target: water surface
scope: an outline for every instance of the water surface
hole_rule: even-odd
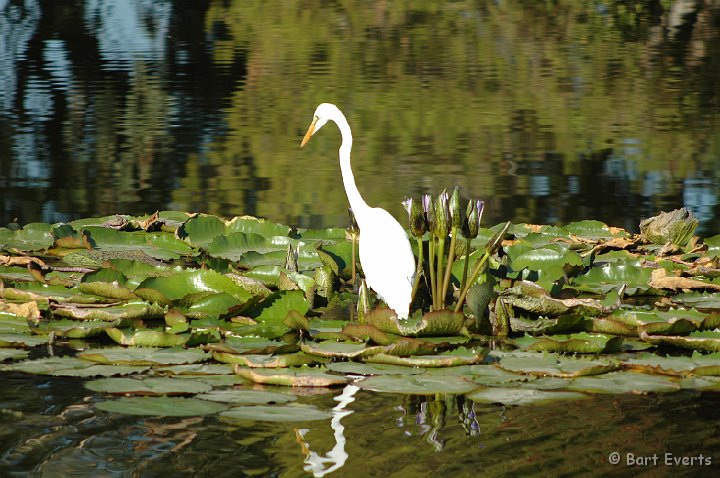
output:
[[[443,2],[348,2],[286,1],[281,9],[262,1],[225,2],[0,0],[0,80],[0,221],[60,221],[86,216],[174,209],[232,216],[250,214],[301,227],[337,226],[347,223],[346,202],[337,164],[338,133],[329,128],[301,151],[298,144],[318,102],[336,102],[348,117],[355,134],[354,168],[360,190],[368,202],[402,216],[401,199],[459,185],[466,197],[485,198],[487,223],[505,221],[561,224],[590,217],[635,231],[640,218],[685,205],[701,219],[701,234],[720,233],[715,215],[720,171],[720,8],[717,3],[686,0],[670,2],[559,1],[534,4],[519,1]]]

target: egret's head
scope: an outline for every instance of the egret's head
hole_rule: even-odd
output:
[[[329,103],[322,103],[316,108],[313,119],[301,143],[301,148],[307,143],[311,136],[326,124],[328,120],[332,119],[334,120],[340,112],[338,108],[334,105]]]

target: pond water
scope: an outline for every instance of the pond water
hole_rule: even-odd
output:
[[[343,226],[347,221],[347,203],[337,164],[338,134],[329,127],[302,151],[298,146],[318,102],[333,101],[346,113],[355,134],[353,165],[359,188],[367,201],[402,217],[401,199],[459,185],[464,196],[486,200],[485,224],[504,221],[557,224],[592,218],[635,231],[641,218],[685,205],[700,219],[700,235],[720,234],[717,214],[720,170],[720,5],[717,1],[551,1],[355,2],[285,1],[280,5],[263,1],[0,0],[0,223],[54,222],[115,213],[142,214],[162,210],[182,210],[230,216],[248,214],[299,227]],[[102,396],[83,389],[81,380],[3,373],[0,378],[0,476],[310,476],[522,476],[712,475],[720,461],[718,395],[684,392],[656,396],[598,395],[582,401],[524,407],[477,404],[459,397],[415,397],[345,389],[299,390],[299,401],[337,412],[336,419],[304,423],[225,423],[216,418],[137,418],[101,412],[93,407]],[[674,457],[711,457],[711,464],[665,465],[665,452]],[[643,466],[628,467],[629,457],[648,457]],[[611,452],[621,453],[618,466],[608,463]]]
[[[487,224],[505,221],[560,224],[590,218],[635,231],[640,219],[685,205],[701,219],[700,233],[720,233],[716,214],[720,172],[720,8],[715,1],[554,1],[530,5],[520,1],[388,2],[287,1],[279,8],[262,1],[205,1],[183,2],[136,0],[0,0],[0,221],[50,222],[117,213],[138,214],[170,209],[233,216],[248,213],[302,228],[345,225],[347,205],[337,163],[338,134],[329,128],[302,151],[298,144],[319,102],[335,102],[345,112],[354,130],[354,172],[365,200],[402,216],[401,199],[459,185],[464,196],[485,199]]]
[[[125,476],[283,476],[380,476],[403,477],[436,476],[626,476],[644,472],[644,476],[716,476],[720,454],[719,413],[716,396],[682,392],[663,396],[606,395],[564,404],[512,407],[474,403],[459,397],[425,397],[379,394],[345,389],[298,391],[300,401],[338,410],[339,402],[332,397],[347,396],[338,419],[282,424],[255,422],[227,424],[215,418],[141,418],[98,412],[92,404],[97,400],[76,381],[4,375],[0,403],[4,412],[0,417],[0,464],[4,476],[88,476],[118,477]],[[621,453],[618,465],[609,464],[613,452]],[[684,457],[695,462],[682,465],[672,461]],[[297,438],[300,431],[305,449]]]

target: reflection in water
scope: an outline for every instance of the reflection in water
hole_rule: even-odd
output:
[[[641,455],[670,452],[679,457],[703,454],[717,457],[720,452],[720,435],[714,425],[720,418],[716,395],[681,392],[654,396],[600,395],[584,400],[523,407],[510,407],[472,402],[461,397],[425,397],[370,393],[349,384],[331,405],[328,394],[304,395],[308,391],[295,390],[299,401],[332,410],[331,433],[323,433],[323,422],[309,422],[312,432],[294,431],[291,424],[255,422],[247,426],[229,425],[214,418],[147,418],[98,412],[94,407],[96,396],[83,389],[81,381],[64,377],[34,377],[3,374],[0,392],[0,466],[3,476],[218,476],[308,476],[308,470],[318,476],[451,476],[459,478],[483,476],[601,476],[621,472],[606,462],[611,451]],[[680,475],[711,475],[712,469],[684,468]],[[312,448],[331,450],[324,455],[311,451],[307,433],[312,433]],[[306,450],[304,458],[296,452],[298,438]],[[663,474],[664,468],[652,468],[645,471]]]
[[[332,416],[330,425],[333,431],[333,435],[335,440],[335,446],[324,456],[320,456],[317,452],[311,451],[309,442],[304,437],[310,429],[296,429],[297,439],[301,446],[302,451],[305,456],[305,463],[304,470],[312,472],[313,476],[321,477],[333,472],[343,467],[348,458],[348,454],[345,449],[346,439],[344,435],[345,428],[341,423],[342,418],[352,414],[353,410],[346,410],[346,407],[355,400],[355,394],[361,389],[355,385],[349,384],[344,388],[342,393],[333,399],[339,403],[332,409]]]
[[[354,165],[359,187],[366,199],[402,217],[401,199],[459,185],[465,196],[487,199],[487,225],[510,219],[516,222],[561,223],[590,218],[636,230],[640,218],[685,205],[701,218],[700,233],[719,233],[716,199],[719,185],[720,73],[720,8],[715,1],[636,2],[631,9],[622,2],[443,2],[389,6],[387,2],[339,4],[329,8],[326,2],[290,0],[280,15],[262,2],[179,2],[139,0],[88,0],[71,3],[33,0],[0,0],[0,222],[62,221],[84,216],[119,213],[142,214],[168,208],[227,215],[254,214],[303,228],[343,225],[346,205],[336,160],[337,137],[323,137],[311,153],[296,148],[309,108],[323,101],[336,102],[348,115],[357,135]],[[694,180],[704,180],[701,200]]]

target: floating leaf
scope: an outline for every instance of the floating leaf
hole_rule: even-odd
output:
[[[686,375],[700,375],[707,376],[711,375],[720,376],[720,353],[705,355],[694,352],[692,357],[683,356],[671,357],[670,356],[664,357],[653,354],[644,354],[632,357],[623,361],[624,368],[639,370],[643,372],[685,376]]]
[[[680,386],[678,382],[667,377],[631,372],[613,372],[606,374],[597,376],[585,377],[579,377],[575,379],[568,384],[568,389],[577,391],[593,393],[607,393],[614,394],[629,393],[638,394],[674,392],[680,390]]]
[[[464,315],[460,312],[455,312],[448,310],[444,310],[429,312],[425,314],[419,319],[410,318],[406,320],[398,320],[395,312],[387,308],[380,308],[372,311],[366,315],[365,320],[366,324],[371,325],[384,332],[410,337],[455,335],[459,333],[463,326],[464,322]]]
[[[621,337],[605,335],[606,334],[592,334],[584,332],[580,332],[572,335],[556,335],[551,337],[545,336],[537,338],[528,335],[514,340],[523,350],[532,351],[592,354],[607,353],[611,353],[619,351],[623,341]]]
[[[149,369],[145,366],[127,366],[105,365],[98,365],[73,357],[50,357],[14,363],[0,367],[1,371],[11,371],[37,375],[68,376],[87,377],[100,376],[127,375],[137,373],[142,373]]]
[[[137,288],[145,288],[154,289],[162,294],[170,300],[178,300],[190,294],[204,292],[227,293],[244,303],[251,299],[252,295],[230,278],[212,270],[206,269],[201,270],[190,270],[167,277],[151,277],[143,281]]]
[[[223,404],[192,398],[166,397],[121,397],[123,398],[96,403],[96,408],[104,411],[129,415],[150,416],[163,416],[184,417],[208,415],[220,412],[228,408]]]
[[[316,356],[300,353],[272,355],[244,354],[245,355],[234,354],[229,354],[214,352],[213,357],[214,359],[224,363],[237,364],[251,368],[277,368],[298,367],[304,365],[314,365],[323,361]]]
[[[296,400],[296,396],[287,393],[283,393],[259,390],[245,390],[231,389],[229,390],[213,390],[207,393],[198,395],[197,398],[216,402],[236,404],[273,404],[290,402]]]
[[[77,357],[84,360],[105,364],[128,365],[181,364],[194,363],[206,361],[210,358],[210,354],[206,352],[196,349],[166,348],[167,349],[151,348],[132,348],[116,347],[93,350],[79,353]]]
[[[107,335],[118,344],[123,345],[141,347],[174,347],[184,345],[189,339],[190,335],[178,335],[165,332],[161,330],[123,330],[111,327],[106,328]]]
[[[720,331],[703,331],[701,332],[692,332],[686,336],[652,335],[642,332],[640,338],[645,341],[655,344],[668,344],[683,348],[695,350],[699,350],[711,352],[720,352]]]
[[[484,352],[475,352],[466,350],[462,353],[446,353],[434,355],[409,356],[403,357],[382,353],[370,356],[365,359],[367,362],[407,366],[412,367],[422,367],[426,368],[447,367],[475,364],[482,362],[485,356]]]
[[[48,228],[36,227],[28,223],[24,228],[14,231],[4,228],[0,228],[0,247],[6,250],[34,251],[48,249],[53,245],[55,239]]]
[[[113,394],[134,395],[152,395],[156,396],[163,395],[190,395],[209,392],[213,387],[203,382],[182,380],[166,377],[150,377],[148,378],[108,378],[95,380],[85,383],[85,387],[93,391]]]
[[[252,369],[235,366],[235,372],[239,375],[256,383],[297,387],[327,387],[343,385],[349,382],[348,378],[341,376],[330,374],[319,368],[314,368],[302,367],[290,369]]]
[[[326,369],[336,372],[351,375],[386,375],[388,374],[403,375],[409,374],[414,375],[425,373],[425,369],[410,367],[402,365],[377,364],[350,362],[332,362],[325,365]]]
[[[499,403],[508,406],[537,405],[566,400],[579,400],[591,398],[586,394],[576,392],[560,391],[549,391],[533,389],[493,388],[489,388],[470,393],[466,397],[474,402]]]
[[[4,349],[0,348],[0,362],[19,360],[27,358],[29,353],[28,351],[12,349]]]
[[[259,421],[280,422],[284,423],[291,422],[302,422],[328,419],[332,417],[331,413],[328,411],[321,410],[311,405],[301,404],[292,404],[283,406],[252,406],[234,407],[220,414],[220,418],[226,421],[236,422],[253,421]]]
[[[512,372],[541,376],[574,377],[589,375],[603,374],[621,368],[619,363],[602,360],[594,360],[570,357],[548,353],[515,352],[500,355],[501,359],[496,365],[505,370]],[[497,355],[498,351],[493,353]]]
[[[357,385],[364,389],[380,392],[420,395],[451,394],[465,394],[478,388],[478,386],[470,381],[458,376],[428,375],[377,375],[358,381]]]
[[[132,301],[124,304],[104,307],[90,307],[82,305],[64,304],[58,304],[52,307],[52,312],[54,316],[83,320],[114,321],[125,319],[145,319],[162,318],[164,314],[164,309],[156,304],[151,304],[140,301]]]

